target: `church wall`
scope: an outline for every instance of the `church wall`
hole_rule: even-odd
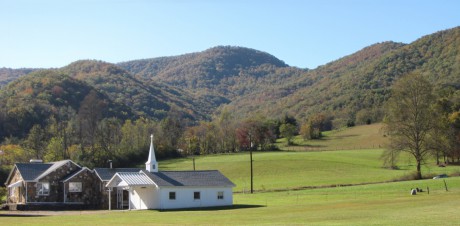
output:
[[[228,206],[233,204],[233,196],[231,187],[168,187],[166,188],[161,188],[160,191],[161,200],[160,209],[167,209],[190,208],[203,207],[224,206]],[[169,192],[175,192],[175,200],[169,200]],[[200,192],[200,199],[194,199],[194,192]],[[218,192],[223,192],[224,196],[223,199],[218,199]]]

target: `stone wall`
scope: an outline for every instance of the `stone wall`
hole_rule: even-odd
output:
[[[67,203],[71,202],[76,203],[81,203],[87,205],[96,207],[100,205],[100,184],[99,179],[94,172],[86,168],[85,170],[76,175],[69,180],[64,183],[66,193],[66,197],[65,202]],[[69,183],[73,182],[81,183],[82,187],[81,192],[69,192]]]
[[[71,162],[67,162],[67,163],[60,167],[55,170],[39,180],[39,182],[49,182],[50,188],[49,195],[39,195],[37,192],[37,183],[31,182],[27,183],[27,202],[63,202],[64,200],[63,185],[62,180],[69,175],[81,169]]]
[[[25,190],[23,186],[19,187],[11,188],[6,188],[9,190],[8,193],[8,203],[24,203],[25,201]],[[18,181],[23,180],[17,169],[15,167],[10,184],[12,184]]]

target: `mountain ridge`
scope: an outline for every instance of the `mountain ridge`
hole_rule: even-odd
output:
[[[446,87],[460,88],[460,28],[456,27],[424,36],[411,43],[406,44],[389,41],[377,43],[314,69],[303,69],[289,66],[281,60],[265,52],[249,48],[232,46],[218,46],[199,52],[169,57],[162,57],[129,61],[113,64],[100,61],[76,61],[62,68],[56,69],[74,78],[84,81],[106,95],[114,102],[128,106],[138,115],[159,118],[164,117],[171,108],[182,109],[183,116],[196,121],[203,120],[210,120],[224,105],[240,118],[248,117],[255,114],[259,114],[274,118],[291,115],[302,121],[313,114],[323,112],[337,119],[337,127],[349,120],[356,120],[356,115],[365,110],[374,122],[382,119],[381,107],[390,95],[392,83],[406,74],[415,71],[424,74],[440,89]],[[9,80],[26,75],[28,70],[1,69]],[[7,79],[0,79],[0,84]]]

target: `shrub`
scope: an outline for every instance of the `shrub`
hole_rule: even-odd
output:
[[[2,203],[6,202],[6,196],[7,192],[6,187],[0,187],[0,202]]]

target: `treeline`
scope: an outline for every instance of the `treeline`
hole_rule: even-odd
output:
[[[194,126],[186,126],[190,123],[178,112],[171,111],[166,118],[159,121],[145,118],[123,120],[118,118],[103,118],[100,113],[105,104],[99,102],[88,108],[82,108],[77,112],[69,107],[63,107],[41,124],[33,125],[24,138],[14,137],[5,138],[0,148],[3,152],[2,159],[2,165],[11,165],[17,162],[26,162],[30,159],[41,159],[47,162],[70,159],[89,167],[102,167],[107,165],[108,160],[112,160],[117,167],[135,166],[144,162],[148,154],[150,133],[154,135],[154,141],[157,158],[161,159],[182,156],[245,151],[251,148],[258,150],[272,150],[276,148],[273,144],[279,136],[279,127],[287,123],[296,123],[295,119],[287,117],[282,120],[271,120],[263,118],[252,118],[238,122],[229,112],[225,111],[218,116],[211,122],[201,122]]]
[[[411,73],[397,81],[393,87],[391,99],[386,104],[386,111],[384,132],[390,136],[390,142],[388,147],[382,157],[386,166],[393,168],[397,168],[396,164],[399,153],[406,152],[416,161],[416,170],[415,179],[423,179],[422,174],[421,165],[425,163],[434,156],[437,164],[443,166],[450,163],[460,163],[460,91],[450,88],[443,89],[433,92],[433,85],[419,73]]]

